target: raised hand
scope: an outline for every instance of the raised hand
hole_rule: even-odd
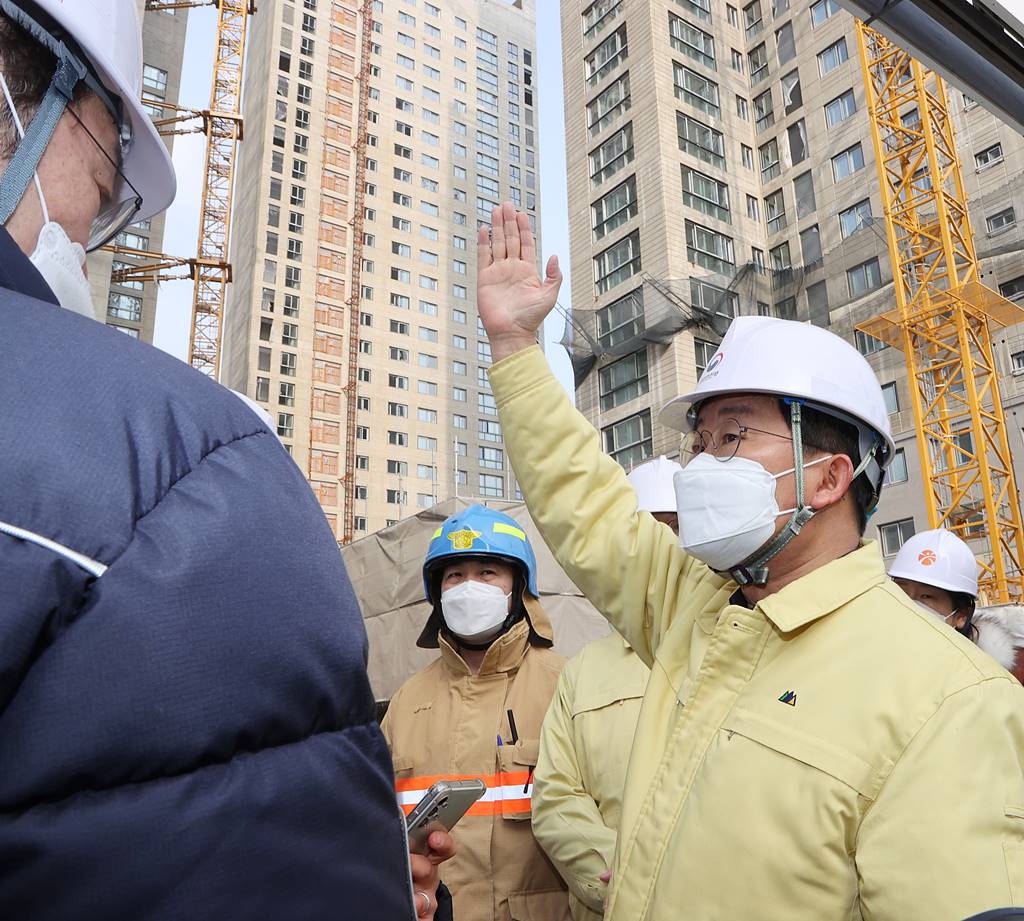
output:
[[[477,302],[479,314],[490,340],[492,356],[495,361],[534,344],[543,321],[555,304],[562,279],[557,257],[553,256],[548,260],[544,280],[539,277],[536,266],[536,249],[527,214],[516,210],[512,203],[507,202],[492,211],[492,228],[481,228],[478,234]]]

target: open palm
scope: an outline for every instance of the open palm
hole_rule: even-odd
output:
[[[478,235],[477,303],[480,316],[491,343],[493,356],[496,360],[533,343],[544,320],[555,304],[562,278],[556,257],[549,258],[544,279],[540,278],[536,266],[536,248],[527,215],[508,202],[492,211],[492,228],[481,228]]]

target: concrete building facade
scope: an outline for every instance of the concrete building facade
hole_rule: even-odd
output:
[[[896,305],[853,19],[832,0],[755,0],[745,5],[711,0],[573,0],[562,5],[575,349],[578,406],[600,431],[604,447],[627,468],[657,454],[678,455],[679,436],[657,424],[657,411],[670,397],[693,386],[734,314],[758,314],[808,321],[834,330],[865,353],[883,383],[900,452],[870,530],[891,557],[909,535],[928,526],[903,354],[853,330],[855,325]],[[1024,294],[1024,255],[1017,215],[1024,219],[1024,141],[956,90],[949,91],[984,283],[1013,299]],[[996,337],[1018,481],[1024,472],[1024,340],[1019,326]]]
[[[375,530],[454,495],[509,498],[515,491],[486,374],[491,352],[475,309],[475,236],[494,205],[511,198],[536,218],[539,207],[535,68],[535,11],[532,0],[452,0],[440,6],[423,0],[374,3],[369,60],[362,61],[361,4],[322,0],[281,0],[263,5],[252,24],[245,89],[245,141],[241,149],[232,253],[235,280],[226,310],[222,381],[267,406],[281,438],[308,477],[338,538],[342,537],[351,310],[358,310],[357,422],[350,466],[354,473],[353,535]],[[370,86],[362,215],[356,213],[358,76],[364,66]],[[353,291],[352,234],[362,228],[358,291]]]
[[[160,104],[178,102],[188,17],[188,9],[145,11],[145,0],[137,0],[143,29],[143,101],[154,120],[172,116],[172,111],[163,109]],[[97,319],[133,337],[152,343],[153,339],[158,290],[156,284],[138,281],[112,282],[111,271],[136,260],[101,250],[88,255],[87,265]],[[162,252],[165,221],[165,215],[161,214],[149,220],[130,225],[113,242],[130,248],[154,252]],[[173,149],[173,135],[163,137],[169,150]]]

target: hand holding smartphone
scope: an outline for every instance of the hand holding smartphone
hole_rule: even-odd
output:
[[[409,814],[406,820],[410,853],[424,854],[429,850],[427,842],[431,833],[437,830],[450,831],[462,817],[486,792],[486,786],[481,779],[458,781],[440,781],[434,784]]]

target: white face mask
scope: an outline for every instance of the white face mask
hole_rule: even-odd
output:
[[[780,510],[775,494],[777,479],[794,472],[795,467],[773,475],[758,462],[738,455],[723,462],[708,454],[700,454],[674,475],[679,527],[679,543],[688,553],[717,571],[727,571],[745,561],[773,537],[777,517],[795,512],[795,508]],[[829,459],[831,454],[804,465],[805,469]]]
[[[39,234],[35,248],[29,259],[50,287],[62,307],[92,319],[96,319],[89,283],[83,269],[86,257],[85,249],[79,244],[72,242],[61,225],[50,220],[47,206],[38,175],[33,177],[39,199],[44,222]],[[24,138],[23,126],[13,103],[4,75],[0,72],[0,85],[20,138]]]
[[[936,611],[928,605],[920,601],[915,600],[915,604],[922,610],[936,619],[945,623],[949,624],[951,619],[956,614],[955,610],[946,615],[942,615],[941,613]]]
[[[441,605],[443,617],[450,631],[461,639],[469,643],[485,643],[498,636],[508,615],[511,593],[506,594],[497,586],[474,580],[467,580],[441,593]]]

